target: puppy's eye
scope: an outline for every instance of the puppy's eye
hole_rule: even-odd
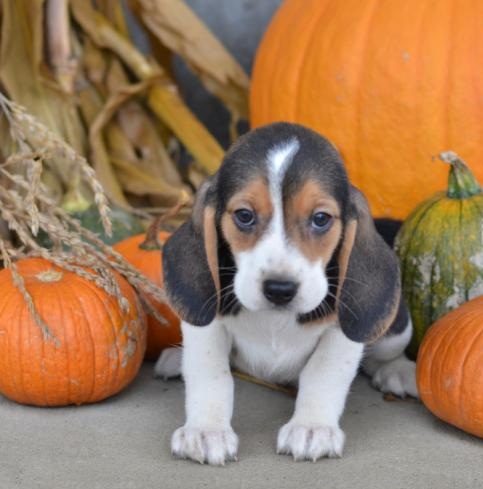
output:
[[[240,229],[245,230],[250,229],[256,222],[256,216],[253,211],[249,209],[243,208],[244,209],[239,209],[234,212],[234,219],[235,223]]]
[[[327,231],[332,224],[333,218],[332,216],[324,212],[317,212],[312,215],[311,221],[311,225],[314,230],[319,231]]]

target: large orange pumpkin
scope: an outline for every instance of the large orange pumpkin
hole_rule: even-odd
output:
[[[129,312],[123,312],[116,299],[89,281],[39,258],[31,258],[17,261],[18,270],[39,314],[54,336],[46,337],[34,319],[19,289],[13,284],[11,270],[5,269],[0,272],[0,392],[9,398],[21,403],[42,406],[54,406],[89,403],[102,400],[119,392],[131,382],[139,370],[144,354],[146,342],[145,316],[134,291],[124,278],[115,273],[120,290],[129,303]]]
[[[431,156],[451,148],[471,163],[478,180],[483,181],[483,94],[483,71],[480,66],[483,55],[483,2],[468,0],[436,0],[429,2],[418,0],[286,0],[276,14],[261,43],[255,62],[250,100],[251,122],[253,126],[284,120],[305,124],[330,138],[342,152],[352,181],[368,195],[373,213],[378,217],[405,218],[418,203],[436,191],[445,188],[447,173],[445,169],[431,164]]]
[[[420,395],[423,402],[431,412],[443,420],[475,435],[483,437],[483,295],[466,303],[442,317],[430,328],[423,340],[417,359],[417,382]]]
[[[116,244],[113,248],[125,257],[125,259],[129,262],[143,274],[157,285],[163,286],[163,278],[161,252],[160,247],[155,245],[144,247],[142,246],[146,239],[146,234],[141,234],[126,239]],[[164,348],[180,344],[181,340],[180,320],[167,304],[155,304],[156,309],[167,321],[167,325],[162,325],[152,315],[148,315],[148,331],[147,346],[145,358],[149,360],[153,360],[157,359],[160,353]],[[159,233],[159,244],[164,243],[171,234],[161,230]]]

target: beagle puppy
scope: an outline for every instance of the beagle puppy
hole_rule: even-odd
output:
[[[402,297],[397,257],[376,231],[366,200],[361,192],[351,185],[339,153],[329,141],[303,126],[286,123],[276,123],[252,131],[242,137],[229,150],[218,172],[200,187],[191,218],[176,231],[163,248],[163,264],[165,287],[172,306],[182,319],[183,348],[164,351],[157,363],[156,374],[166,377],[182,373],[186,387],[186,423],[173,434],[171,445],[175,456],[218,465],[236,459],[238,439],[231,426],[234,386],[230,365],[269,382],[298,384],[298,393],[292,418],[278,432],[277,453],[291,454],[297,461],[341,456],[345,438],[339,424],[351,383],[363,358],[362,367],[380,391],[416,396],[415,365],[403,355],[412,333],[412,326]]]

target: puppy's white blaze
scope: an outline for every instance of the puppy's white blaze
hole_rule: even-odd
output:
[[[272,220],[266,235],[272,235],[272,241],[269,246],[273,251],[278,249],[284,254],[284,245],[286,240],[283,223],[282,183],[284,174],[300,147],[299,141],[296,137],[276,146],[269,150],[267,156],[269,175],[270,192],[272,197],[273,213]]]
[[[272,173],[281,179],[286,168],[300,148],[299,142],[297,138],[293,138],[286,142],[275,146],[271,149],[269,151],[267,155],[268,164]]]

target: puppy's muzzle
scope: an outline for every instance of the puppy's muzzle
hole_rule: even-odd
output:
[[[271,279],[263,281],[263,293],[267,300],[276,305],[280,306],[288,304],[295,296],[297,292],[298,288],[298,284],[292,281],[287,281],[275,280]]]

